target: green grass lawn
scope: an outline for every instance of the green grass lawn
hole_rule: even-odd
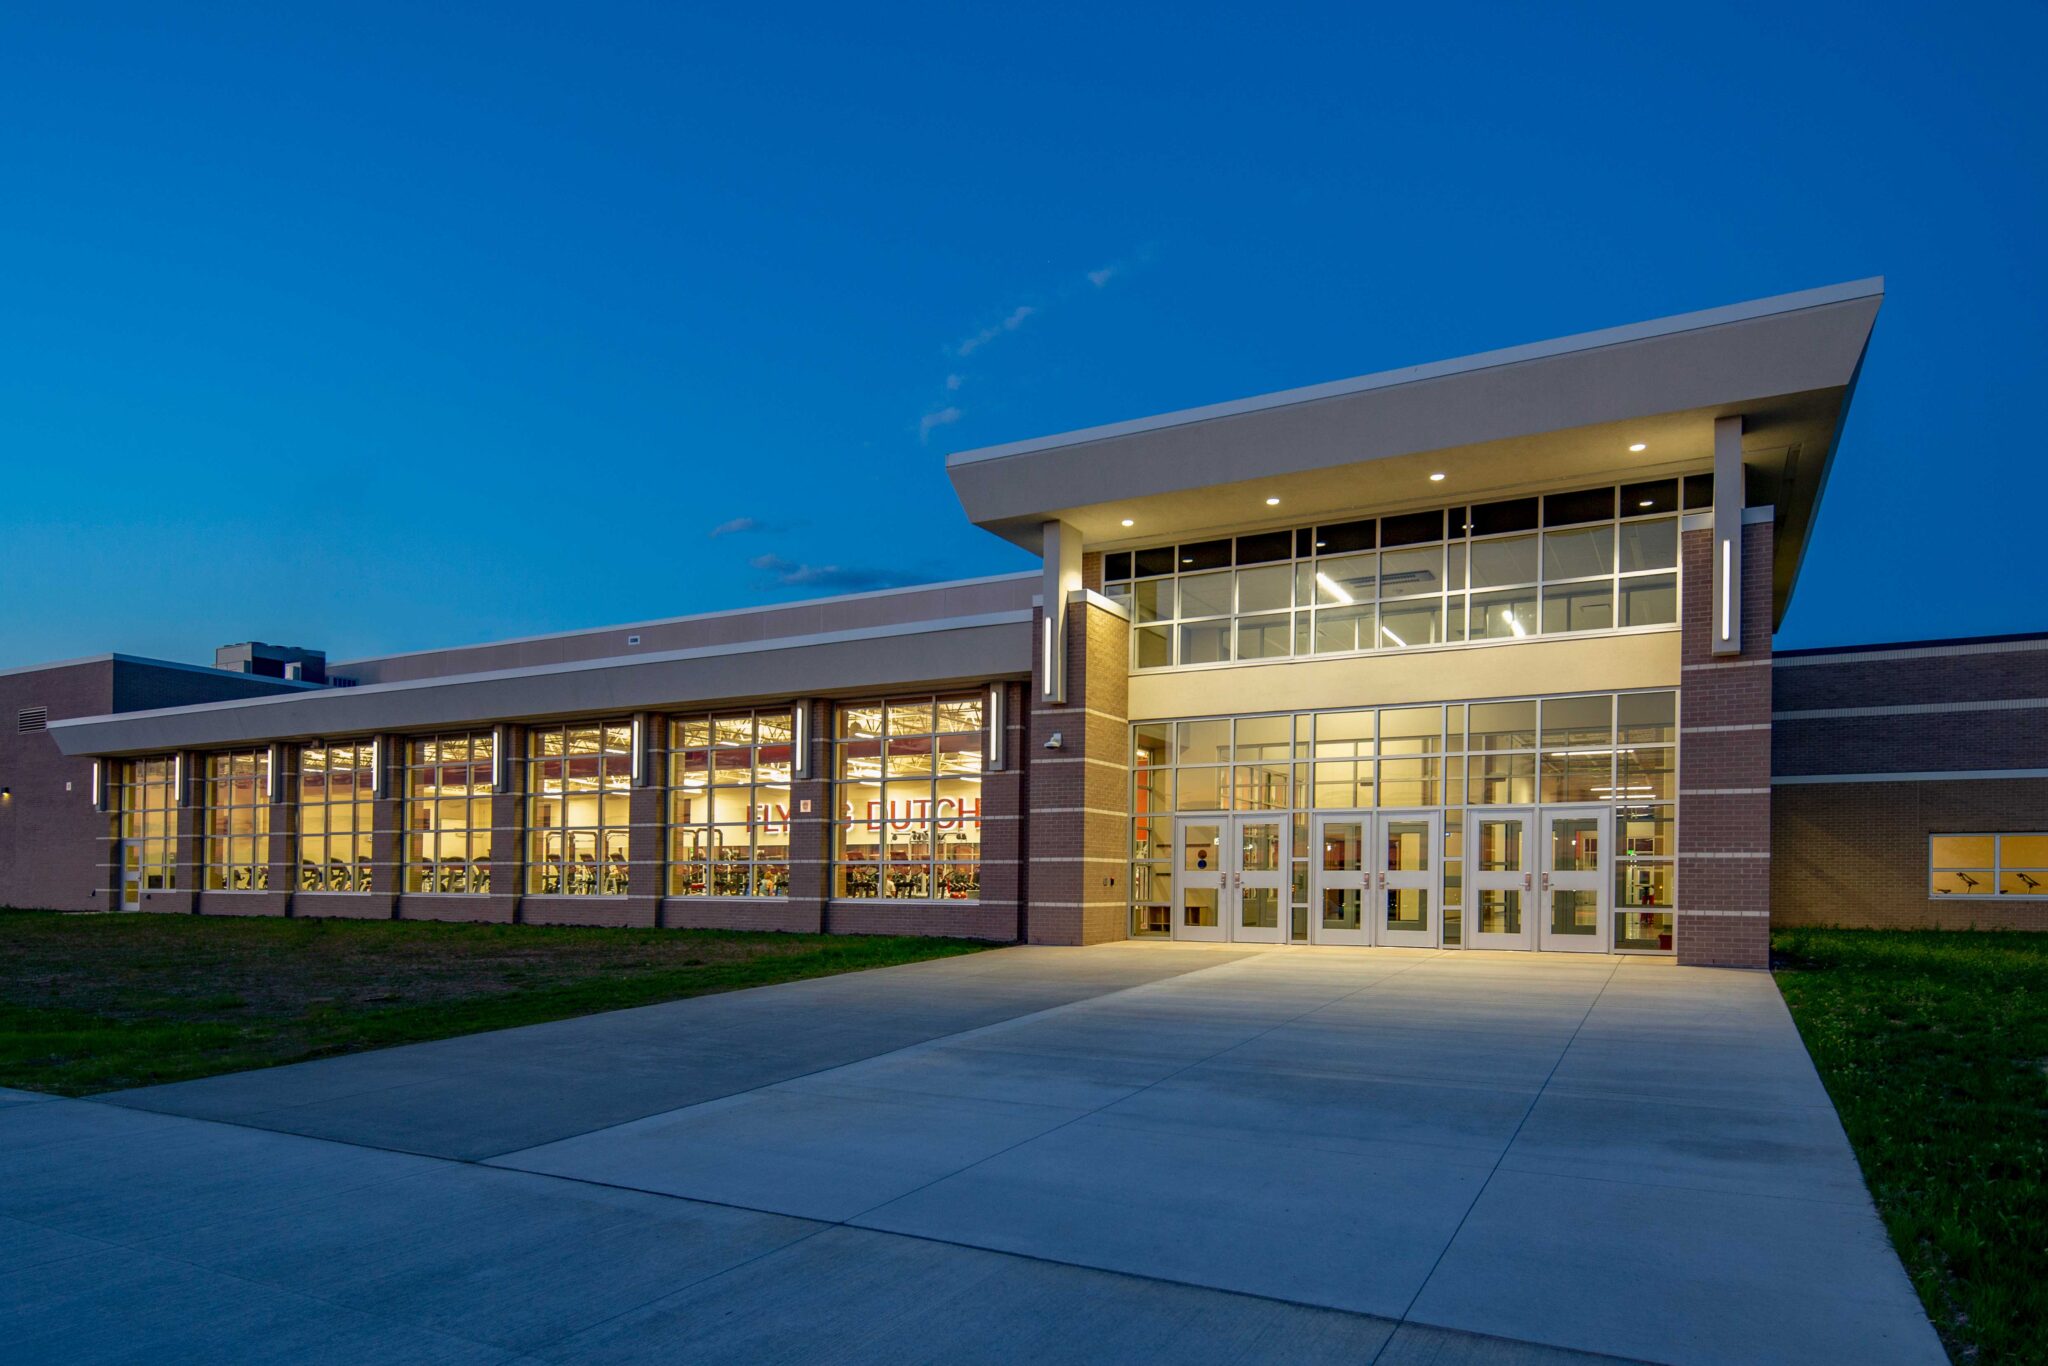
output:
[[[75,1095],[187,1079],[774,983],[973,952],[987,944],[930,938],[199,917],[0,911],[0,1086]]]
[[[1840,1114],[1896,1247],[1951,1355],[1958,1362],[2048,1362],[2048,1045],[2048,934],[1787,930],[1772,936],[1778,982]]]

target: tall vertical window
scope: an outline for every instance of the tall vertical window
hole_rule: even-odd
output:
[[[789,882],[790,799],[793,755],[792,713],[786,711],[764,711],[681,718],[670,722],[670,894],[677,896],[786,896]]]
[[[299,789],[299,891],[371,892],[371,881],[375,745],[365,740],[359,743],[306,745],[301,751]]]
[[[627,721],[532,729],[528,748],[529,838],[528,892],[535,894],[620,896],[627,894],[630,853],[630,799],[633,729]]]
[[[1621,694],[1617,699],[1617,745],[1613,783],[1614,814],[1616,947],[1669,950],[1672,946],[1676,843],[1677,743],[1676,695],[1668,692]]]
[[[409,744],[406,766],[406,890],[411,893],[452,894],[487,894],[491,889],[492,807],[495,737],[489,732],[441,735],[416,739]]]
[[[268,750],[256,750],[206,755],[204,889],[219,891],[259,891],[268,889],[270,791],[270,758]]]
[[[131,873],[142,890],[171,890],[176,886],[177,795],[176,790],[177,762],[169,756],[121,762],[116,767],[116,833],[121,841],[124,876]]]
[[[921,900],[976,900],[980,893],[981,777],[986,751],[982,697],[923,697],[840,706],[838,713],[835,772],[838,808],[835,895]]]

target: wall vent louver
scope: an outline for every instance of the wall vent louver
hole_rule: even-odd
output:
[[[18,713],[18,733],[28,733],[44,731],[47,727],[47,707],[22,708]]]

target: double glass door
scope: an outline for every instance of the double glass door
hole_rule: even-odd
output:
[[[1312,943],[1431,947],[1440,943],[1439,884],[1440,816],[1434,811],[1324,813],[1314,817],[1309,937]]]
[[[1598,806],[1557,806],[1541,808],[1473,808],[1467,815],[1470,902],[1465,942],[1472,948],[1596,952],[1607,948],[1606,840],[1610,818],[1607,808]]]
[[[1465,948],[1602,952],[1609,946],[1609,808],[1589,805],[1468,809],[1465,819]],[[1308,930],[1311,943],[1433,948],[1442,944],[1442,816],[1437,810],[1318,812],[1310,825]],[[1181,817],[1178,822],[1173,935],[1179,939],[1280,944],[1288,939],[1289,815],[1269,813]]]
[[[1288,855],[1286,844],[1289,817],[1282,815],[1246,815],[1182,818],[1177,825],[1179,855],[1176,876],[1174,937],[1196,940],[1279,943],[1285,939]]]

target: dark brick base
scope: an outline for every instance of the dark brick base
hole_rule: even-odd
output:
[[[823,929],[823,907],[817,902],[773,899],[715,898],[666,899],[661,903],[659,925],[668,928],[693,929],[722,929],[795,933],[817,933]]]
[[[657,922],[659,902],[657,898],[621,897],[526,897],[521,903],[520,918],[523,923],[621,928],[654,928]]]
[[[395,899],[387,895],[365,894],[303,893],[293,895],[289,911],[294,918],[328,918],[370,920],[389,920],[395,915]]]
[[[1766,916],[1738,916],[1683,912],[1677,918],[1676,958],[1680,965],[1747,968],[1768,968],[1770,921]]]

